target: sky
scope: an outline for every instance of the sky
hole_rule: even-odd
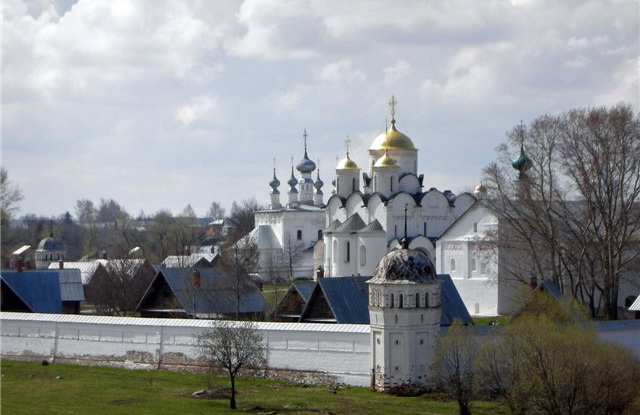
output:
[[[344,158],[345,138],[349,136],[351,156],[362,168],[367,162],[367,148],[390,121],[389,99],[395,95],[397,128],[411,138],[419,151],[418,172],[425,175],[425,188],[469,192],[481,179],[482,169],[496,158],[495,149],[505,138],[505,132],[522,122],[576,108],[629,103],[637,113],[640,102],[640,4],[635,0],[446,0],[352,0],[348,1],[260,0],[163,1],[159,0],[2,0],[2,164],[24,195],[18,214],[57,215],[74,210],[78,199],[114,198],[132,215],[167,209],[177,215],[190,203],[198,216],[204,216],[213,200],[230,209],[232,202],[252,197],[267,205],[274,162],[284,202],[293,158],[296,165],[304,153],[303,132],[308,131],[308,156],[319,163],[326,201],[330,195],[337,157]]]

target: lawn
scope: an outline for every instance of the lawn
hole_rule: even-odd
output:
[[[86,414],[95,415],[110,414],[135,415],[190,414],[327,414],[458,414],[457,404],[426,395],[421,397],[397,397],[372,392],[366,388],[349,387],[334,389],[325,385],[319,386],[298,385],[282,381],[249,379],[239,379],[236,411],[228,410],[228,399],[223,397],[216,399],[195,399],[191,397],[192,393],[205,387],[222,390],[228,386],[227,379],[202,375],[155,371],[133,371],[122,369],[55,364],[46,366],[31,362],[2,361],[1,402],[2,413],[15,415],[60,414]],[[474,415],[503,414],[509,413],[504,407],[490,402],[479,402],[473,408]]]

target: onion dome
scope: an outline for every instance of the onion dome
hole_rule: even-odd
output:
[[[320,179],[319,172],[319,168],[317,172],[317,177],[313,185],[315,187],[318,194],[322,194],[321,189],[324,184],[324,182]]]
[[[38,250],[53,251],[58,251],[63,249],[61,243],[56,240],[51,234],[50,236],[45,238],[40,241],[38,246]]]
[[[391,252],[384,256],[377,266],[373,278],[368,282],[380,284],[391,283],[404,284],[427,283],[437,282],[435,268],[428,256],[418,251],[410,249],[399,249]]]
[[[390,128],[385,133],[381,134],[374,140],[369,149],[370,150],[411,150],[415,151],[416,149],[411,139],[407,136],[396,129],[395,125],[396,121],[392,119]]]
[[[358,165],[350,158],[350,154],[348,150],[346,153],[346,157],[337,163],[336,169],[343,170],[350,170],[359,169]]]
[[[313,161],[308,158],[307,151],[307,138],[308,136],[305,128],[304,135],[303,133],[305,150],[303,159],[300,161],[296,167],[297,170],[302,173],[311,173],[316,169],[316,165]]]
[[[385,167],[389,168],[393,168],[398,167],[398,165],[397,161],[388,155],[386,150],[385,149],[385,154],[376,161],[373,167],[376,168]]]
[[[526,155],[524,151],[524,146],[525,145],[521,144],[520,154],[519,157],[512,162],[512,167],[517,170],[518,170],[519,174],[518,175],[518,179],[522,178],[526,172],[532,167],[532,163],[530,159]]]
[[[310,160],[307,155],[307,151],[305,148],[305,151],[303,159],[297,164],[296,168],[299,172],[304,173],[309,173],[313,172],[316,168],[316,164],[311,160]]]
[[[275,167],[274,169],[273,178],[270,182],[269,185],[272,189],[272,193],[275,194],[279,193],[278,189],[277,189],[280,185],[281,184],[279,180],[277,179],[275,171]]]
[[[482,197],[486,196],[487,192],[487,190],[485,186],[481,183],[474,188],[473,193],[476,197]]]
[[[292,166],[291,172],[291,176],[287,183],[289,184],[290,188],[290,192],[297,193],[296,184],[297,186],[298,181],[294,175],[293,168]]]

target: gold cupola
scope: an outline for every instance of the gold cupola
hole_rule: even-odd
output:
[[[394,95],[389,103],[391,109],[391,114],[392,118],[391,123],[391,127],[384,133],[375,138],[369,149],[370,151],[389,150],[393,151],[396,150],[404,150],[415,151],[417,150],[410,138],[396,129],[395,113],[397,102]]]
[[[375,163],[373,167],[376,168],[394,168],[399,166],[396,160],[391,157],[387,154],[387,149],[385,149],[385,152],[383,156],[378,159]]]
[[[359,169],[359,168],[356,162],[351,159],[350,156],[349,145],[351,141],[348,136],[345,140],[346,155],[345,158],[339,161],[336,167],[336,169],[341,170],[352,170]]]

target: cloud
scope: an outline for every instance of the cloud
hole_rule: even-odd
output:
[[[176,112],[176,120],[186,126],[190,126],[196,123],[211,122],[215,120],[224,120],[222,104],[218,98],[208,95],[203,95],[195,98],[189,103],[179,107]]]

